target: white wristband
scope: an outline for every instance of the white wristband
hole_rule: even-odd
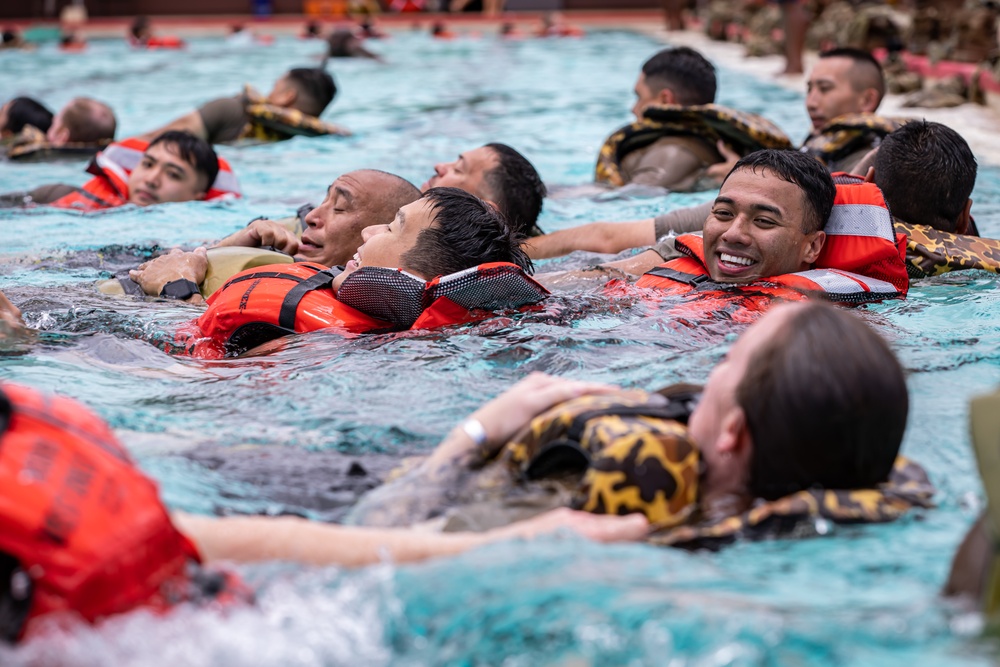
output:
[[[485,428],[479,420],[470,417],[464,421],[459,425],[462,430],[474,443],[478,447],[482,448],[488,443],[488,437]]]

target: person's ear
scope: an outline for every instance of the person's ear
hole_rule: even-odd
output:
[[[972,221],[971,210],[973,202],[972,199],[968,199],[956,222],[955,233],[961,235],[967,235]]]
[[[880,101],[880,96],[877,90],[873,88],[868,88],[861,93],[860,100],[860,108],[863,113],[873,113],[878,108]]]
[[[864,178],[865,182],[871,183],[875,183],[875,170],[874,166],[870,166],[868,169],[866,174]]]
[[[826,235],[824,231],[820,230],[807,235],[807,243],[803,257],[803,262],[811,265],[815,263],[819,256],[825,244]]]
[[[68,143],[70,136],[69,130],[65,126],[61,126],[54,131],[50,140],[50,143],[59,146]]]
[[[656,103],[662,105],[670,105],[677,104],[676,98],[673,91],[669,88],[664,88],[658,92],[656,98]]]
[[[272,95],[272,104],[281,107],[287,108],[293,105],[297,98],[297,91],[291,86],[286,86],[276,95]]]

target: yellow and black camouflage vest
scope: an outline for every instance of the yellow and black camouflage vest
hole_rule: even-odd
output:
[[[303,136],[312,137],[328,135],[343,135],[348,133],[336,125],[323,121],[316,117],[305,114],[299,110],[280,107],[266,103],[255,91],[246,86],[244,95],[248,101],[246,112],[250,120],[243,129],[238,139],[265,142],[271,142],[289,139],[295,136]]]
[[[958,270],[973,269],[985,270],[994,273],[1000,273],[1000,240],[957,234],[941,231],[929,226],[905,223],[897,220],[895,224],[896,233],[905,233],[908,237],[906,262],[908,274],[912,278],[923,278]]]
[[[704,139],[713,148],[719,140],[724,141],[742,156],[764,148],[787,149],[792,147],[791,141],[777,126],[760,116],[714,104],[684,106],[680,105],[658,105],[645,108],[643,119],[624,126],[608,137],[600,151],[595,169],[595,180],[617,186],[625,185],[620,171],[622,160],[631,152],[645,147],[665,137],[676,136],[692,136]]]
[[[7,157],[11,160],[27,162],[35,161],[80,160],[92,157],[113,142],[109,139],[96,142],[70,142],[61,146],[54,146],[48,142],[46,134],[33,126],[28,125],[9,142],[7,150]]]
[[[874,147],[886,136],[906,123],[909,119],[883,117],[872,114],[849,114],[835,118],[819,131],[808,138],[802,146],[803,151],[820,159],[826,164],[830,164],[866,147]]]

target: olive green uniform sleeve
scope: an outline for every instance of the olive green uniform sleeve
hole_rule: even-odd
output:
[[[238,140],[249,119],[246,113],[246,101],[243,95],[238,95],[233,97],[216,99],[207,103],[199,108],[198,112],[205,126],[209,143],[222,143]]]
[[[666,261],[678,258],[683,255],[675,248],[676,237],[681,234],[701,232],[705,221],[711,210],[712,201],[696,206],[678,209],[658,216],[654,219],[655,233],[658,243],[648,248],[658,254]]]

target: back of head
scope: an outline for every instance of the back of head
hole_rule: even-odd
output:
[[[824,228],[832,210],[836,195],[836,187],[829,173],[818,160],[807,154],[792,150],[764,149],[744,156],[735,165],[730,174],[742,169],[748,169],[756,173],[767,171],[786,181],[798,185],[802,191],[806,201],[809,214],[804,221],[805,232],[809,233]]]
[[[219,171],[219,158],[210,144],[188,132],[172,130],[160,134],[149,143],[147,150],[158,144],[166,145],[186,162],[191,165],[198,174],[205,179],[205,190],[209,190],[215,181]]]
[[[896,217],[908,223],[928,225],[943,231],[955,232],[958,219],[963,212],[974,187],[977,173],[976,160],[968,144],[957,132],[942,124],[920,120],[907,123],[889,135],[882,142],[875,156],[875,182],[883,192],[889,210]]]
[[[62,118],[63,125],[69,132],[68,142],[93,143],[114,139],[116,128],[116,119],[112,109],[107,105],[91,98],[79,97],[70,102],[63,111]]]
[[[489,191],[490,199],[495,202],[514,230],[523,235],[530,236],[540,234],[537,224],[547,190],[536,169],[521,153],[504,144],[492,143],[486,145],[497,155],[498,165],[484,174],[484,182]]]
[[[671,89],[678,104],[685,105],[694,105],[709,104],[715,101],[717,84],[715,67],[698,52],[688,47],[676,47],[662,50],[647,61],[642,68],[647,85],[655,92],[665,89]]]
[[[138,40],[146,39],[149,33],[149,22],[147,17],[143,16],[137,16],[133,21],[130,27],[130,33],[133,39]]]
[[[366,215],[366,225],[384,221],[391,221],[398,210],[403,207],[420,199],[422,194],[418,188],[405,179],[394,174],[378,170],[371,169],[363,171],[379,175],[376,195],[369,198],[371,206]]]
[[[849,489],[873,487],[887,479],[899,450],[906,424],[909,400],[903,370],[886,342],[853,314],[822,303],[814,302],[796,306],[781,333],[752,359],[737,389],[737,401],[744,410],[754,446],[750,468],[750,491],[757,497],[773,499],[811,487]]]
[[[853,62],[849,75],[853,89],[859,93],[869,88],[875,89],[878,94],[876,108],[885,94],[886,88],[884,74],[881,64],[868,51],[851,47],[839,47],[819,53],[819,57],[823,59],[832,58],[844,58]]]
[[[19,97],[12,100],[8,109],[6,127],[2,129],[15,133],[21,132],[26,125],[34,126],[43,132],[47,132],[52,124],[53,114],[43,105],[30,97]]]
[[[315,117],[319,117],[335,96],[337,90],[332,76],[323,69],[319,68],[296,68],[289,71],[286,77],[288,81],[297,91],[294,107],[304,113]]]
[[[491,204],[458,188],[431,188],[422,197],[429,200],[434,211],[435,223],[421,231],[413,248],[401,257],[402,268],[429,278],[450,274],[490,262],[507,262],[515,264],[530,273],[532,269],[531,261],[521,248],[524,236],[512,230],[501,213]]]

